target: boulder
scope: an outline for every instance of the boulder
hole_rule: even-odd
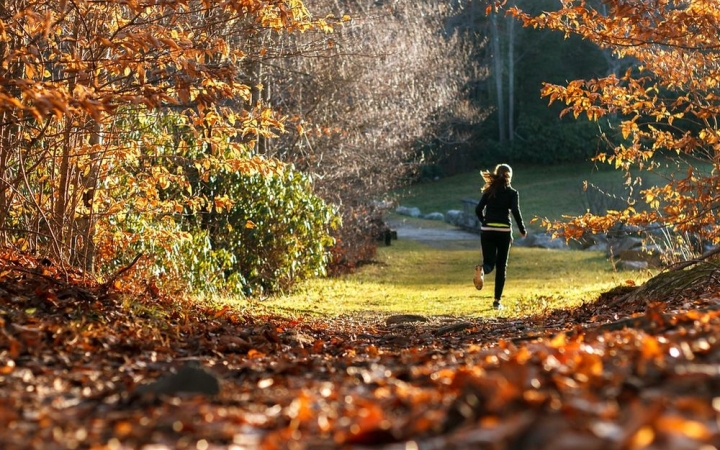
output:
[[[419,218],[421,214],[421,213],[420,209],[416,207],[412,207],[398,206],[395,211],[397,213],[403,215],[412,216],[410,217]]]
[[[137,387],[136,393],[140,395],[146,394],[163,395],[194,394],[210,395],[209,396],[220,394],[220,380],[217,375],[197,364],[187,363],[176,372],[165,375],[154,381]]]
[[[449,210],[445,213],[444,218],[445,222],[450,224],[455,225],[459,222],[459,218],[463,213],[464,215],[463,211],[457,210]]]
[[[618,268],[626,270],[641,270],[649,268],[649,263],[646,261],[630,261],[622,260],[617,263]]]
[[[547,233],[533,233],[524,238],[518,239],[515,240],[514,245],[522,247],[528,247],[552,249],[560,249],[564,250],[570,248],[563,238],[557,238],[553,239],[551,235]]]
[[[445,215],[445,222],[455,226],[466,230],[475,231],[479,230],[480,226],[479,221],[475,215],[456,210],[448,210]]]
[[[631,250],[637,250],[642,249],[643,245],[643,241],[640,237],[628,236],[624,236],[620,237],[608,237],[608,256],[614,256],[616,257],[622,253]]]
[[[433,212],[422,216],[423,219],[430,220],[444,221],[445,217],[442,213],[438,212]]]
[[[596,251],[606,253],[608,252],[608,243],[606,242],[600,242],[584,249],[587,251]]]

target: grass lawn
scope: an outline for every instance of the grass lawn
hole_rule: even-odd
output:
[[[494,274],[487,275],[485,288],[478,292],[472,284],[473,268],[480,260],[479,237],[472,241],[451,243],[442,249],[403,239],[394,242],[391,247],[380,247],[376,263],[363,267],[356,273],[342,278],[313,280],[303,284],[297,292],[244,306],[268,310],[285,315],[311,314],[318,315],[419,313],[427,315],[482,316],[524,316],[564,306],[571,306],[594,300],[602,292],[627,283],[641,284],[653,274],[646,272],[618,272],[602,253],[597,252],[537,249],[515,247],[511,250],[507,281],[503,298],[505,309],[498,311],[492,309]],[[589,162],[580,164],[514,166],[513,186],[521,192],[521,208],[528,224],[533,217],[559,219],[564,215],[581,214],[588,208],[581,189],[585,180],[611,193],[625,193],[622,173],[605,165],[599,166]],[[476,171],[431,182],[415,185],[398,193],[401,205],[417,207],[424,213],[463,208],[460,199],[467,197],[479,199],[481,182],[480,174]],[[445,223],[419,220],[427,226],[448,227]],[[646,177],[646,182],[662,182],[660,176]],[[537,232],[541,227],[530,225]],[[674,170],[668,166],[666,173]]]
[[[616,272],[603,254],[596,252],[567,251],[512,247],[504,296],[505,309],[498,311],[492,309],[494,274],[487,275],[485,289],[477,292],[472,283],[473,269],[479,260],[479,238],[475,241],[468,241],[465,248],[453,250],[435,248],[409,240],[394,241],[391,247],[380,247],[376,264],[365,266],[356,273],[342,278],[313,280],[303,284],[296,293],[263,301],[256,306],[284,315],[313,315],[334,316],[346,314],[378,314],[413,313],[429,315],[478,316],[523,316],[562,306],[571,306],[594,300],[599,293],[630,281],[640,284],[650,275],[646,272]]]

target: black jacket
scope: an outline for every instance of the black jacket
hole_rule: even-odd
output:
[[[484,192],[475,210],[477,216],[483,228],[507,228],[512,226],[511,215],[515,218],[518,228],[522,234],[526,234],[526,230],[519,207],[519,194],[513,187],[499,187],[492,198],[487,192]]]

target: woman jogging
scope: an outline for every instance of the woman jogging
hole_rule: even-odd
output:
[[[474,283],[477,289],[482,289],[484,282],[484,275],[490,273],[496,268],[493,307],[497,309],[501,307],[501,298],[504,288],[509,251],[513,239],[511,213],[515,220],[520,232],[524,238],[527,234],[519,207],[519,193],[511,187],[512,168],[505,164],[498,164],[493,174],[486,170],[481,172],[485,184],[482,190],[482,197],[475,210],[481,225],[481,242],[483,261],[482,265],[477,265]]]

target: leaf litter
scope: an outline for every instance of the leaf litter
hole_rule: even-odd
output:
[[[350,315],[334,318],[289,318],[210,308],[159,292],[151,285],[122,289],[90,281],[80,272],[64,271],[45,261],[5,252],[0,269],[0,449],[336,449],[695,449],[720,447],[720,287],[717,266],[685,288],[645,299],[640,288],[621,287],[581,306],[532,317],[497,319],[447,317]]]

